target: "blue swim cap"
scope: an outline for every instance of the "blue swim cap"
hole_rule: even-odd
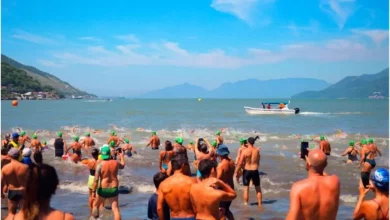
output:
[[[371,179],[376,187],[381,191],[386,192],[388,192],[389,188],[389,172],[387,169],[383,168],[378,168],[371,177]]]
[[[15,132],[13,133],[12,134],[12,139],[16,139],[19,138],[19,134]]]

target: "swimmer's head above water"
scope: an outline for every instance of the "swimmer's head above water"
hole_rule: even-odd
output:
[[[112,141],[108,144],[110,144],[110,147],[115,147],[115,143],[116,142]]]
[[[372,144],[373,142],[374,144],[374,139],[373,138],[369,138],[368,143]]]
[[[362,145],[366,145],[367,144],[367,140],[366,139],[363,139],[362,141],[361,139],[361,143]]]
[[[79,137],[77,136],[76,136],[73,138],[75,142],[78,142],[79,141]]]
[[[221,131],[217,131],[216,134],[218,136],[222,135],[221,134]]]
[[[355,144],[356,143],[352,140],[350,141],[349,142],[349,146],[354,146]]]
[[[184,142],[183,138],[179,137],[178,136],[175,140],[175,142],[181,145],[182,143],[183,145],[183,140]]]
[[[320,138],[321,142],[323,140],[325,140],[325,136],[323,135],[321,135]]]
[[[26,132],[24,131],[23,130],[20,134],[21,137],[25,136]]]
[[[35,134],[33,134],[32,137],[33,139],[37,139],[39,137]]]
[[[57,136],[61,138],[63,136],[62,132],[57,132]]]
[[[130,139],[126,138],[124,140],[125,143],[129,144],[129,140]]]

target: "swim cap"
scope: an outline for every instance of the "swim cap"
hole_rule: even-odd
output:
[[[37,139],[37,135],[35,134],[33,134],[32,137],[33,139]]]
[[[19,150],[16,148],[12,147],[8,152],[8,155],[12,157],[14,159],[18,159],[19,157]]]
[[[220,135],[221,133],[221,131],[217,131],[216,134],[216,135]]]
[[[32,152],[30,148],[25,148],[24,150],[23,148],[22,155],[26,157],[30,157]]]
[[[242,138],[239,140],[240,144],[244,144],[246,141],[246,139],[244,138]]]
[[[325,140],[325,138],[322,134],[320,137],[320,140]]]
[[[111,131],[111,135],[116,135],[115,131]]]
[[[156,135],[156,132],[154,131],[153,130],[152,135]]]
[[[387,192],[389,189],[389,172],[387,169],[383,168],[378,168],[371,177],[371,179],[376,187],[381,191],[383,192]]]
[[[211,145],[214,147],[218,146],[217,145],[217,142],[216,141],[212,141]]]
[[[90,135],[90,133],[88,132],[84,135],[89,137]]]
[[[129,143],[129,139],[127,137],[124,141],[125,143]]]
[[[46,145],[48,143],[45,141],[43,141],[43,144]]]
[[[368,140],[365,139],[361,140],[361,144],[365,145],[366,143],[367,145],[367,141]]]
[[[374,139],[373,138],[369,138],[368,143],[374,143]]]
[[[7,139],[11,138],[10,137],[10,134],[6,134],[5,137]]]
[[[57,132],[57,136],[60,137],[62,137],[62,132]]]
[[[354,146],[355,144],[356,143],[352,140],[350,141],[349,142],[349,146]]]
[[[176,142],[180,144],[182,144],[184,140],[182,139],[184,138],[178,137],[175,139],[175,143]]]
[[[76,135],[73,139],[75,140],[73,141],[78,141],[79,139],[78,135],[77,137]]]
[[[112,141],[109,143],[111,147],[115,147],[115,143],[116,142]]]
[[[101,157],[103,160],[107,160],[109,159],[111,155],[110,154],[110,147],[107,145],[103,145],[103,146],[100,151],[101,151]]]
[[[19,138],[19,134],[15,132],[13,133],[12,134],[12,139],[16,139]]]
[[[24,131],[23,130],[20,134],[21,137],[22,135],[22,137],[27,133]]]
[[[193,144],[194,143],[191,139],[189,142],[189,144]]]

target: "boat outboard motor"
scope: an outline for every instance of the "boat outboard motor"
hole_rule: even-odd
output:
[[[295,110],[295,114],[298,114],[300,111],[300,109],[298,108],[293,109]]]

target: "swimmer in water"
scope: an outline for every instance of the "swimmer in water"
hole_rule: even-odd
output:
[[[258,206],[262,206],[262,195],[260,183],[260,175],[258,170],[260,163],[260,150],[256,147],[254,145],[257,138],[251,137],[247,139],[247,148],[243,149],[236,167],[235,175],[237,180],[239,169],[243,168],[243,175],[244,195],[243,193],[244,201],[244,205],[248,205],[249,195],[249,185],[251,180],[255,187],[257,200],[258,202]]]
[[[74,141],[66,151],[65,153],[66,155],[71,148],[73,150],[73,154],[71,158],[74,163],[77,163],[82,160],[80,159],[82,158],[81,149],[85,150],[81,145],[79,142],[79,138],[80,137],[76,136],[74,137]],[[85,152],[86,154],[88,153],[86,152]]]
[[[29,136],[27,136],[25,131],[21,131],[23,132],[20,132],[19,142],[23,149],[24,149],[25,145],[26,142],[30,142],[31,140]]]
[[[90,149],[95,146],[95,141],[90,137],[90,133],[88,131],[85,135],[84,139],[81,142],[82,147],[85,149]]]
[[[159,149],[160,144],[160,140],[156,133],[157,132],[152,132],[152,135],[145,147],[151,146],[152,149],[155,150]]]
[[[349,143],[349,146],[344,152],[341,156],[344,156],[348,155],[348,159],[347,159],[346,163],[349,164],[353,162],[358,160],[357,156],[361,153],[360,152],[359,149],[355,148],[355,142],[351,140]]]
[[[38,136],[35,134],[33,134],[32,137],[33,138],[30,143],[30,147],[33,151],[33,153],[37,152],[41,152],[42,150],[42,145],[40,141],[38,140]]]
[[[317,220],[325,219],[328,220],[335,220],[336,218],[339,206],[340,186],[340,181],[338,177],[334,175],[327,175],[323,172],[327,165],[327,157],[323,151],[319,149],[314,149],[309,151],[309,153],[306,157],[306,168],[308,171],[308,178],[294,183],[290,192],[290,208],[286,218],[286,220],[306,219]]]
[[[137,153],[134,147],[129,143],[129,139],[127,138],[124,139],[125,144],[121,147],[122,149],[122,150],[127,157],[132,157],[132,152],[134,152],[134,154],[138,154]]]
[[[89,159],[82,160],[82,164],[87,165],[89,169],[90,174],[88,180],[89,198],[89,202],[88,202],[91,214],[92,214],[93,202],[94,200],[92,194],[93,186],[95,175],[96,165],[97,167],[98,162],[99,150],[93,147],[91,155],[93,157]]]
[[[166,173],[168,169],[169,164],[172,158],[175,154],[174,150],[173,152],[173,147],[171,142],[169,141],[165,141],[165,150],[160,151],[159,158],[159,167],[161,172]]]
[[[108,138],[107,143],[108,144],[113,141],[115,144],[114,148],[115,147],[119,147],[120,143],[124,143],[122,139],[121,141],[121,139],[117,137],[117,135],[115,131],[112,131],[111,134],[112,135]]]
[[[222,144],[223,144],[223,138],[221,134],[221,131],[217,131],[216,134],[216,141],[217,145]]]
[[[328,156],[329,156],[331,152],[331,148],[330,144],[326,139],[325,141],[325,136],[321,135],[320,137],[319,148]]]

